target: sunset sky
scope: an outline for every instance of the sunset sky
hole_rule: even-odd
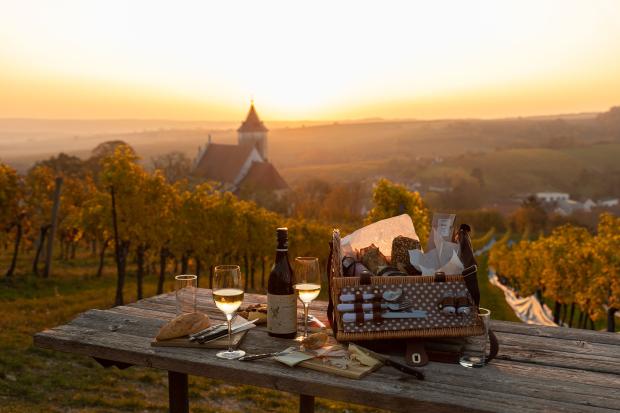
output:
[[[249,100],[253,97],[262,116],[267,120],[389,118],[494,117],[606,110],[620,103],[620,0],[550,1],[312,1],[300,2],[282,1],[60,1],[0,0],[0,117],[91,118],[158,118],[188,120],[237,120],[246,113]]]

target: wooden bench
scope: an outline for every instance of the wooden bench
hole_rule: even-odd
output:
[[[106,310],[91,310],[81,314],[68,324],[43,331],[34,336],[35,346],[96,358],[103,366],[129,367],[133,365],[168,370],[170,412],[189,412],[187,375],[204,376],[232,383],[246,384],[300,394],[300,412],[313,412],[315,396],[402,412],[516,411],[607,412],[620,409],[620,334],[561,328],[545,327],[498,321],[491,322],[501,344],[498,358],[482,369],[467,369],[458,365],[431,363],[422,369],[427,380],[419,381],[390,367],[384,367],[361,380],[348,379],[302,368],[290,368],[270,359],[251,362],[227,361],[215,357],[216,350],[204,349],[153,347],[149,344],[163,322],[174,317],[175,307],[174,294],[164,294]],[[275,339],[268,336],[263,326],[249,331],[241,345],[249,354],[280,350],[290,345],[290,340]],[[224,317],[212,302],[210,290],[199,289],[198,308],[217,321]],[[312,313],[324,321],[326,302],[314,302]],[[246,294],[244,305],[266,301],[264,295]]]

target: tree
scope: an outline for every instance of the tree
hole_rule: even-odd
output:
[[[23,188],[22,183],[16,171],[7,165],[0,163],[0,240],[4,237],[3,234],[8,234],[15,228],[14,245],[11,262],[6,273],[6,277],[11,277],[14,273],[16,266],[17,258],[23,233],[23,222],[25,215],[22,205],[23,203]]]
[[[51,225],[50,219],[52,212],[53,197],[55,186],[55,175],[52,169],[46,166],[41,165],[34,168],[30,169],[25,179],[25,192],[26,190],[25,203],[26,213],[31,224],[31,226],[37,230],[37,237],[34,243],[36,249],[32,267],[33,274],[37,275],[39,271],[39,261],[43,252],[43,248],[48,238]]]
[[[87,173],[87,167],[84,161],[75,156],[66,154],[62,152],[56,156],[53,156],[46,160],[36,162],[33,167],[34,168],[41,166],[47,167],[53,171],[56,176],[60,176],[78,178],[83,178]]]
[[[111,215],[112,217],[110,193],[93,185],[90,189],[90,197],[82,206],[80,218],[81,220],[80,225],[84,233],[84,237],[100,247],[98,254],[99,258],[99,262],[96,276],[101,277],[104,266],[105,253],[111,242],[113,233]]]
[[[91,152],[89,159],[84,162],[85,166],[92,176],[98,179],[100,174],[104,159],[114,156],[116,149],[122,147],[131,152],[135,156],[137,157],[135,150],[127,143],[121,140],[104,141],[95,147]]]
[[[518,233],[523,233],[527,230],[531,233],[535,233],[546,230],[548,217],[546,212],[538,200],[535,196],[531,196],[524,200],[519,209],[511,216],[511,228]]]
[[[155,170],[160,170],[168,183],[173,183],[188,177],[191,171],[192,165],[191,161],[184,153],[176,151],[178,152],[172,152],[152,158],[151,161]]]
[[[425,205],[419,193],[410,191],[405,187],[401,185],[393,183],[386,179],[381,179],[375,185],[372,198],[373,202],[373,207],[366,218],[365,223],[367,224],[402,214],[406,213],[411,216],[416,232],[419,237],[421,242],[425,242],[428,237],[430,232],[429,215],[429,210]]]
[[[590,250],[595,257],[596,264],[592,272],[592,278],[586,285],[585,293],[591,300],[594,306],[594,317],[599,318],[603,317],[606,307],[607,325],[607,331],[615,331],[615,314],[620,308],[620,253],[620,217],[615,217],[610,214],[606,213],[600,215],[598,228],[595,242],[591,245]]]
[[[117,306],[124,303],[123,292],[126,270],[127,258],[132,244],[139,244],[142,239],[142,226],[147,218],[143,212],[145,207],[145,198],[142,191],[146,178],[145,170],[137,163],[138,158],[130,147],[121,145],[115,149],[114,154],[103,159],[100,180],[103,186],[109,190],[112,203],[112,217],[114,226],[115,246],[115,253],[117,265],[117,285],[115,302]]]

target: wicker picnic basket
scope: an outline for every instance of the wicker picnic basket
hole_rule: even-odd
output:
[[[330,294],[330,301],[328,309],[328,315],[336,340],[343,341],[376,340],[414,338],[464,337],[484,334],[484,329],[477,315],[477,308],[469,292],[463,275],[407,276],[375,276],[369,277],[343,276],[339,231],[335,230],[333,239],[330,243],[331,251],[327,269]],[[405,297],[413,302],[416,310],[426,312],[425,318],[397,319],[380,318],[380,300],[364,300],[364,295],[380,297],[385,290],[400,289]],[[466,314],[444,314],[438,304],[444,295],[451,292],[465,295],[471,304],[473,310]],[[355,296],[354,302],[357,306],[357,318],[355,322],[343,322],[343,312],[338,311],[338,305],[341,301],[341,297],[350,297]],[[373,306],[374,316],[370,320],[358,315],[363,303]]]

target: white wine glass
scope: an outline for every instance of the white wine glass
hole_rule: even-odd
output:
[[[226,317],[228,328],[228,350],[217,353],[216,357],[232,360],[242,357],[246,353],[242,350],[234,350],[232,343],[232,318],[242,303],[244,295],[241,273],[239,265],[220,265],[215,267],[214,271],[213,288],[212,292],[214,301],[218,309],[224,313]]]
[[[303,336],[304,338],[308,336],[308,329],[307,325],[308,321],[308,314],[310,303],[319,296],[321,285],[321,279],[319,267],[319,260],[315,257],[295,257],[294,266],[295,281],[294,288],[297,293],[299,300],[302,302],[304,310],[304,329]]]

